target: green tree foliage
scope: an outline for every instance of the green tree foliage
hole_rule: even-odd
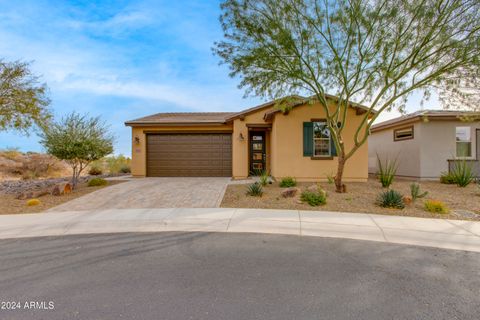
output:
[[[21,62],[6,62],[0,59],[0,131],[11,129],[18,130],[28,133],[26,130],[36,123],[40,128],[44,126],[50,118],[50,111],[47,109],[50,102],[46,95],[46,85],[38,83],[38,78],[31,73],[29,64]]]
[[[472,86],[476,81],[459,81],[466,78],[475,79],[478,72],[480,53],[479,37],[480,21],[480,2],[476,0],[453,1],[449,0],[271,0],[225,0],[222,4],[221,22],[224,32],[224,40],[216,43],[213,49],[223,62],[230,66],[231,76],[241,77],[240,86],[246,88],[246,93],[269,98],[277,98],[302,94],[311,97],[304,102],[318,102],[325,112],[327,123],[338,153],[338,167],[335,179],[337,192],[345,190],[342,181],[344,165],[367,140],[372,124],[383,111],[396,108],[402,111],[409,95],[415,91],[421,91],[427,99],[433,90],[456,91],[461,86]],[[347,109],[352,101],[369,105],[369,110],[362,115],[363,119],[357,127],[352,141],[347,144],[343,135],[344,127],[352,125],[347,116]],[[338,97],[333,108],[329,107],[328,92]],[[280,99],[279,107],[287,108],[289,99],[285,100]]]
[[[69,163],[73,170],[72,183],[75,188],[78,178],[83,170],[92,162],[98,160],[107,155],[113,152],[113,136],[109,133],[108,128],[105,123],[101,121],[99,117],[89,118],[73,112],[58,122],[53,122],[40,133],[41,143],[50,154]]]

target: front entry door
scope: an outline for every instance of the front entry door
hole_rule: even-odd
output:
[[[250,134],[250,175],[258,175],[259,172],[266,169],[266,154],[265,135],[265,131],[251,131]]]

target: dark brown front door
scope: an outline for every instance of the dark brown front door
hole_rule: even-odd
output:
[[[266,153],[265,136],[265,132],[261,131],[251,131],[250,134],[250,175],[257,175],[261,171],[266,169]]]
[[[178,177],[182,176],[199,177],[219,176],[230,177],[232,174],[232,143],[231,134],[207,133],[193,134],[147,134],[147,176],[168,177]]]

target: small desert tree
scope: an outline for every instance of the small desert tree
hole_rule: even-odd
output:
[[[43,127],[50,117],[48,106],[50,102],[46,95],[46,85],[38,83],[38,78],[32,74],[27,63],[19,62],[7,62],[0,60],[0,131],[11,129],[20,130],[27,134],[27,129],[36,123],[39,127]]]
[[[109,133],[108,128],[98,117],[90,118],[75,113],[71,113],[58,122],[54,122],[44,129],[40,135],[42,144],[48,153],[58,158],[66,161],[72,168],[73,173],[72,180],[73,187],[77,186],[78,178],[81,173],[91,162],[99,159],[113,152],[113,136]]]
[[[442,101],[454,101],[475,104],[477,79],[480,55],[480,2],[475,0],[257,0],[225,0],[221,6],[223,12],[221,18],[225,39],[215,44],[214,51],[231,69],[231,76],[241,76],[240,86],[247,89],[246,93],[271,98],[305,93],[312,98],[308,102],[317,101],[324,111],[327,124],[338,155],[338,167],[335,179],[337,192],[344,190],[342,179],[345,164],[367,140],[371,126],[383,111],[397,108],[402,111],[409,95],[415,91],[423,92],[426,99],[433,90],[439,90]],[[347,109],[352,100],[369,106],[356,130],[352,141],[345,143],[344,128],[350,125]],[[338,97],[332,107],[327,91]]]

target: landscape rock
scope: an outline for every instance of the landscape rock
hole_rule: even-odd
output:
[[[412,198],[409,196],[405,196],[404,195],[403,200],[406,205],[410,205],[412,202]]]
[[[294,197],[297,193],[299,189],[294,187],[290,187],[285,189],[281,192],[282,197],[286,198],[290,197]]]
[[[315,185],[311,185],[305,190],[312,192],[318,192],[319,190],[319,189],[318,185],[314,184]]]

